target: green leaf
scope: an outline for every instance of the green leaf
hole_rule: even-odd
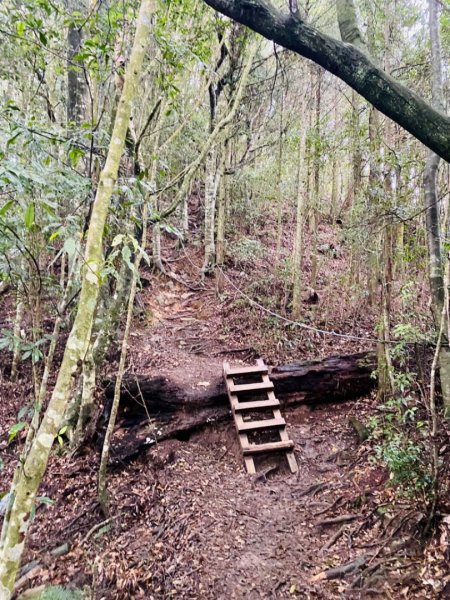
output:
[[[123,234],[119,234],[114,237],[114,238],[111,245],[113,246],[111,247],[115,247],[123,243],[124,236]]]
[[[14,202],[13,200],[9,200],[9,201],[5,203],[5,204],[0,210],[0,217],[6,216],[5,215],[12,206],[13,206]]]
[[[70,258],[73,257],[76,251],[76,242],[74,238],[69,238],[65,240],[63,248],[63,251],[67,253]]]
[[[73,168],[77,168],[76,167],[80,159],[81,158],[85,156],[85,151],[76,146],[72,146],[69,151],[68,154],[70,160]]]
[[[30,203],[27,207],[25,211],[24,220],[25,225],[27,229],[31,229],[35,221],[35,208],[33,203]]]
[[[39,38],[41,42],[44,46],[47,46],[48,41],[46,36],[41,30],[39,33]]]
[[[131,251],[129,247],[130,246],[124,246],[122,249],[122,255],[123,259],[127,265],[132,271],[133,269],[133,265],[131,262]]]
[[[41,351],[36,347],[34,347],[33,349],[32,347],[31,353],[32,363],[35,364],[44,357]]]
[[[9,434],[8,443],[9,443],[14,440],[14,439],[20,431],[22,431],[26,426],[27,428],[27,423],[23,421],[21,421],[11,426],[9,430]]]
[[[54,500],[46,496],[41,496],[36,498],[36,500],[42,504],[51,505],[52,505],[56,502]]]
[[[22,131],[19,131],[12,136],[12,137],[7,140],[6,144],[6,148],[7,148],[14,143],[14,142],[22,133]]]

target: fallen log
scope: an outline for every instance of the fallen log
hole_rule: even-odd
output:
[[[149,446],[168,438],[187,440],[192,432],[213,423],[230,419],[230,410],[222,373],[218,373],[216,378],[205,388],[183,388],[163,377],[130,376],[123,381],[119,414],[119,427],[113,444],[111,462],[117,464],[133,459]],[[284,407],[302,404],[316,404],[354,399],[369,393],[376,383],[373,374],[376,364],[374,353],[366,352],[350,355],[334,356],[321,360],[299,362],[270,368],[269,373],[275,387],[275,393]],[[105,389],[106,401],[97,431],[102,431],[109,417],[115,381],[107,381]]]

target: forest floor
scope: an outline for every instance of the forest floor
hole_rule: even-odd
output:
[[[378,410],[372,397],[355,401],[285,410],[285,415],[300,470],[294,476],[278,461],[256,477],[246,474],[232,422],[211,424],[184,440],[168,440],[153,446],[131,463],[117,467],[110,473],[111,517],[105,521],[96,502],[96,480],[99,462],[98,449],[88,446],[75,456],[58,447],[50,460],[24,558],[29,573],[22,572],[21,589],[42,584],[65,584],[90,589],[90,598],[109,600],[217,599],[360,598],[450,598],[449,556],[450,516],[443,518],[432,542],[423,549],[417,536],[425,518],[418,503],[400,496],[388,484],[388,471],[374,459],[373,441],[360,442],[349,424],[350,415],[366,422]],[[237,292],[236,287],[258,296],[258,289],[249,289],[252,278],[242,264],[228,269],[224,293],[218,299],[212,278],[199,285],[200,248],[191,247],[180,261],[168,241],[165,255],[174,257],[168,268],[176,278],[143,274],[146,285],[141,291],[130,346],[128,375],[164,376],[181,385],[202,390],[221,373],[223,359],[233,364],[251,363],[260,355],[270,364],[370,349],[363,339],[372,335],[373,320],[362,299],[347,302],[338,280],[346,270],[345,258],[328,259],[328,285],[319,290],[319,306],[304,305],[320,326],[361,336],[359,342],[278,326],[271,315],[250,304]],[[31,391],[25,375],[16,385],[0,379],[2,414],[0,426],[0,449],[4,466],[0,474],[0,490],[7,490],[17,458],[20,435],[8,445],[8,432]],[[269,298],[271,281],[267,258],[258,265],[258,281]],[[282,311],[283,292],[274,288],[270,311]],[[112,355],[106,376],[113,374],[118,360]]]

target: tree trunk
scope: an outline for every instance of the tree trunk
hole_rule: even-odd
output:
[[[313,190],[311,206],[311,275],[310,286],[313,291],[317,286],[318,264],[318,224],[320,201],[320,155],[321,151],[320,144],[320,127],[322,70],[319,66],[314,69],[316,75],[315,80],[315,113],[314,136],[314,152],[313,175]]]
[[[137,85],[142,68],[146,45],[150,30],[151,18],[154,11],[153,0],[143,0],[137,21],[135,39],[126,72],[125,81],[106,161],[100,180],[93,206],[87,238],[82,284],[77,314],[67,342],[61,366],[48,407],[25,462],[18,467],[20,472],[15,486],[10,495],[9,519],[3,526],[0,551],[0,597],[4,600],[10,600],[20,562],[37,492],[46,469],[51,448],[60,428],[70,398],[74,377],[85,354],[90,340],[94,316],[99,292],[103,255],[102,249],[103,235],[111,197],[114,189]]]
[[[307,124],[305,121],[300,131],[300,137],[298,149],[297,193],[296,224],[296,228],[293,253],[292,262],[293,260],[293,291],[292,312],[295,319],[300,318],[301,308],[302,276],[302,258],[304,217],[305,195],[305,183],[304,179],[305,173],[305,147],[307,131]],[[303,103],[301,103],[300,111],[303,116]]]
[[[147,236],[149,204],[151,199],[148,193],[145,198],[142,213],[142,224],[141,245],[135,256],[128,300],[125,326],[122,340],[121,351],[110,415],[104,439],[98,477],[98,501],[105,516],[109,516],[109,497],[107,481],[107,469],[111,440],[114,431],[119,405],[121,386],[125,371],[129,338],[133,316],[133,312],[139,277],[139,270],[147,243]],[[161,125],[165,112],[165,103],[160,113],[155,126],[156,130],[151,155],[151,163],[148,169],[151,184],[156,180],[158,163],[157,159]],[[145,171],[146,165],[139,147],[138,154],[135,158],[139,165],[141,172]]]
[[[283,129],[284,95],[284,90],[281,90],[280,113],[278,149],[278,158],[276,167],[277,173],[277,214],[276,243],[276,259],[278,263],[281,257],[281,253],[283,232],[283,219],[284,205],[283,182],[283,146],[284,142]]]
[[[315,62],[341,79],[382,112],[403,127],[444,159],[450,162],[450,119],[440,111],[436,110],[416,94],[383,71],[366,53],[351,44],[342,42],[321,32],[313,26],[294,15],[281,11],[265,0],[204,0],[209,6],[235,20],[248,26],[265,37]]]
[[[207,155],[205,165],[206,176],[205,185],[205,195],[204,234],[204,260],[202,270],[202,274],[208,274],[213,271],[216,258],[215,231],[215,220],[217,191],[219,183],[218,160],[218,155],[217,146],[212,145]]]
[[[226,217],[228,197],[228,181],[226,173],[226,168],[230,161],[230,152],[231,148],[229,139],[227,138],[224,143],[221,154],[219,186],[218,200],[217,225],[216,263],[218,268],[216,270],[216,288],[219,295],[223,293],[225,283],[222,271],[225,260],[225,245],[226,223]]]
[[[429,150],[427,157],[423,178],[427,240],[429,265],[429,279],[433,312],[435,327],[438,332],[441,328],[441,320],[444,314],[445,322],[443,328],[443,342],[439,354],[439,366],[443,398],[446,416],[450,416],[450,351],[448,347],[448,307],[443,311],[445,298],[444,281],[444,263],[442,255],[440,233],[440,208],[437,187],[437,175],[440,159],[438,155]],[[437,0],[429,0],[429,27],[431,47],[432,82],[432,103],[438,109],[442,110],[443,104],[442,71],[438,7]]]
[[[74,125],[78,127],[86,117],[86,84],[84,72],[83,63],[79,63],[73,58],[81,51],[82,39],[82,29],[71,23],[68,28],[67,41],[68,47],[67,88],[67,123],[69,127]]]

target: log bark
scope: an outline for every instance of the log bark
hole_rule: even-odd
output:
[[[209,424],[231,419],[230,409],[222,374],[218,374],[206,389],[193,390],[180,387],[163,377],[152,378],[137,376],[125,378],[122,388],[119,418],[120,429],[111,450],[111,464],[127,462],[155,443],[170,438],[188,440],[191,433]],[[321,360],[299,362],[270,368],[269,373],[275,387],[275,393],[284,408],[301,404],[317,404],[354,399],[370,392],[377,382],[372,375],[375,368],[375,354],[368,352],[342,356],[334,356]],[[105,388],[106,400],[104,410],[99,422],[98,431],[102,430],[109,415],[114,387],[114,381],[108,381]]]

